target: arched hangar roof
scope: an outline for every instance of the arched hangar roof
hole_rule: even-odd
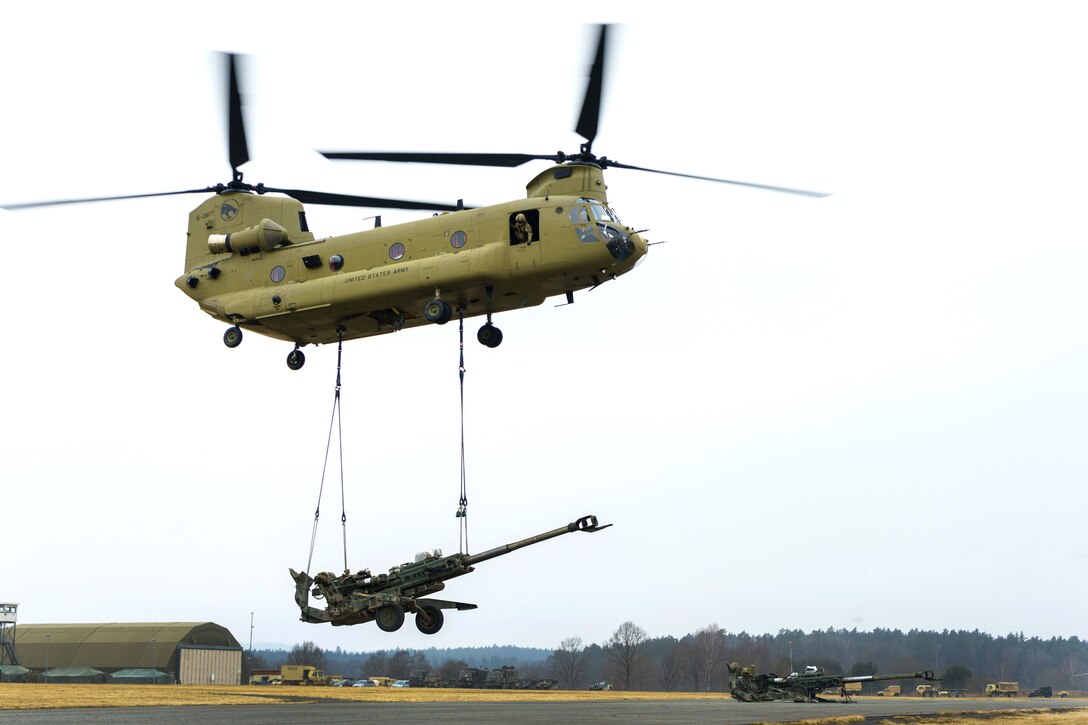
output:
[[[49,667],[93,667],[106,671],[137,667],[153,668],[167,665],[179,645],[241,649],[241,645],[226,628],[211,622],[148,622],[144,623],[55,624],[18,624],[14,644],[21,665],[32,668],[44,668],[47,656]]]

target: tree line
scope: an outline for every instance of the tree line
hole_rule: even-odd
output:
[[[470,667],[516,666],[522,678],[555,679],[566,689],[585,689],[592,681],[607,680],[620,690],[729,692],[728,663],[733,662],[784,675],[813,664],[829,673],[853,675],[888,675],[933,670],[946,686],[981,692],[988,682],[1017,681],[1025,691],[1044,685],[1074,691],[1088,690],[1088,643],[1075,637],[1043,639],[1016,634],[995,636],[977,631],[951,630],[938,631],[885,629],[867,631],[832,629],[811,631],[781,630],[776,634],[730,633],[714,623],[678,639],[670,636],[651,638],[637,623],[623,622],[606,642],[585,644],[577,634],[563,639],[555,649],[492,646],[443,651],[398,649],[356,653],[324,650],[307,641],[289,650],[265,650],[246,653],[251,668],[274,668],[284,664],[309,664],[349,678],[383,676],[406,680],[414,670],[436,673],[453,682],[461,670]]]

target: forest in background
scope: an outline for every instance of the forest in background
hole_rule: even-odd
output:
[[[829,673],[855,675],[903,674],[932,669],[949,686],[980,693],[989,682],[1016,681],[1024,692],[1042,686],[1071,691],[1088,691],[1088,643],[1076,637],[1043,639],[1015,633],[998,637],[975,630],[938,631],[883,629],[864,631],[829,628],[823,631],[780,630],[777,634],[730,633],[714,624],[678,639],[672,636],[651,638],[634,622],[624,622],[605,643],[585,645],[577,635],[561,641],[554,650],[496,645],[471,648],[400,649],[357,652],[320,649],[308,641],[289,650],[258,650],[246,653],[251,668],[276,668],[283,664],[311,664],[347,678],[388,677],[407,680],[411,672],[428,671],[455,682],[461,669],[516,667],[522,679],[556,679],[564,689],[585,689],[592,681],[609,680],[617,690],[729,692],[728,662],[733,662],[784,675],[813,664]],[[866,691],[880,690],[880,683],[871,683]]]

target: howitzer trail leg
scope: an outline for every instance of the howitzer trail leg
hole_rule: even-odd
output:
[[[301,611],[301,620],[307,622],[320,623],[332,621],[325,611],[309,606],[308,601],[310,587],[313,583],[313,579],[305,572],[296,572],[292,569],[288,569],[296,584],[295,600]]]

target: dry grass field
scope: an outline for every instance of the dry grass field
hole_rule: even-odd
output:
[[[574,702],[579,701],[698,700],[721,700],[729,697],[720,693],[607,692],[573,691],[494,691],[418,688],[318,688],[266,686],[260,687],[117,685],[77,685],[2,683],[0,687],[0,710],[65,708],[261,704],[275,705],[335,700],[381,702],[524,701]],[[1088,709],[1083,701],[1072,701],[1068,710],[1056,711],[1041,709],[996,711],[931,716],[891,718],[881,721],[881,725],[907,725],[924,721],[928,725],[1027,725],[1088,725]],[[865,720],[860,715],[799,721],[804,725],[849,725]]]
[[[241,686],[237,687],[209,686],[101,685],[2,683],[0,687],[0,710],[81,707],[275,704],[337,700],[384,702],[424,702],[544,700],[554,702],[586,700],[663,700],[728,699],[728,695],[717,693],[606,692],[576,691],[471,690],[419,688],[359,688],[264,686]]]
[[[929,716],[908,716],[892,718],[878,721],[878,725],[912,725],[923,722],[927,725],[978,725],[982,723],[989,725],[1088,725],[1088,707],[1061,711],[1054,711],[1043,709],[988,711]],[[840,717],[797,721],[791,725],[848,725],[865,721],[863,716],[846,716]]]
[[[881,721],[880,725],[904,725],[923,721],[928,725],[979,725],[980,721],[990,725],[1088,725],[1088,709],[1082,708],[1058,712],[1045,710],[993,711],[930,717],[895,718]]]

